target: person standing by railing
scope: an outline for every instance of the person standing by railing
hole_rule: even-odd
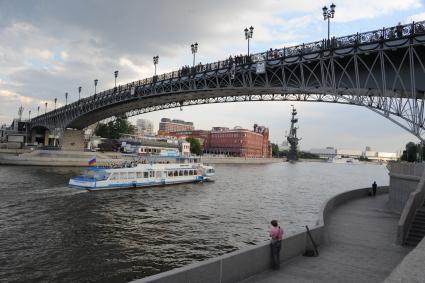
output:
[[[375,197],[376,196],[377,188],[377,184],[375,180],[372,185],[372,196]]]
[[[283,235],[283,230],[278,224],[277,220],[272,220],[271,223],[272,227],[269,233],[269,234],[271,238],[270,243],[271,250],[272,264],[272,268],[277,271],[280,267],[280,254],[281,246]]]

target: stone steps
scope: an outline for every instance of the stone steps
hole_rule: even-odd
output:
[[[424,238],[425,234],[425,206],[423,206],[416,211],[416,214],[413,222],[411,227],[410,228],[407,239],[405,243],[405,245],[410,246],[417,246],[418,243]]]

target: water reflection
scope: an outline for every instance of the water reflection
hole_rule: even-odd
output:
[[[270,219],[274,218],[279,220],[287,232],[299,231],[306,225],[314,225],[321,203],[332,195],[347,190],[369,186],[375,179],[380,186],[388,183],[387,171],[383,166],[312,163],[282,164],[264,165],[217,165],[217,181],[213,183],[190,184],[134,190],[104,191],[90,193],[65,187],[68,178],[78,173],[78,168],[0,167],[0,244],[2,248],[0,255],[0,278],[10,281],[35,281],[74,282],[79,281],[102,282],[125,282],[232,251],[242,247],[259,243],[267,239],[266,231]]]

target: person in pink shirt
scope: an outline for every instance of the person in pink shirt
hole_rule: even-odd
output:
[[[280,256],[281,244],[283,236],[284,231],[283,230],[278,224],[277,220],[272,220],[271,223],[272,226],[270,230],[269,234],[271,238],[270,244],[271,250],[272,264],[272,268],[276,270],[280,268]]]

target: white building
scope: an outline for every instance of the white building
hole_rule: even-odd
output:
[[[289,144],[287,140],[285,140],[280,144],[278,144],[279,151],[282,151],[289,150]]]
[[[363,154],[362,150],[346,149],[337,149],[337,155],[342,157],[346,157],[357,158],[363,155]]]
[[[368,158],[369,160],[380,161],[384,161],[397,160],[399,157],[397,153],[385,152],[367,151],[365,151],[363,156]]]
[[[137,133],[138,136],[144,136],[149,135],[147,136],[152,136],[154,132],[153,129],[153,122],[147,119],[138,119],[136,123]]]
[[[370,147],[366,147],[366,150],[364,151],[352,149],[337,149],[330,147],[325,148],[320,148],[310,149],[310,153],[318,155],[322,158],[327,158],[342,157],[353,158],[357,159],[361,157],[365,157],[372,161],[385,161],[396,160],[400,157],[397,153],[372,151]]]
[[[335,148],[331,147],[327,147],[325,148],[314,148],[309,151],[311,154],[315,154],[319,156],[321,158],[332,158],[336,156],[337,152],[337,151]]]

